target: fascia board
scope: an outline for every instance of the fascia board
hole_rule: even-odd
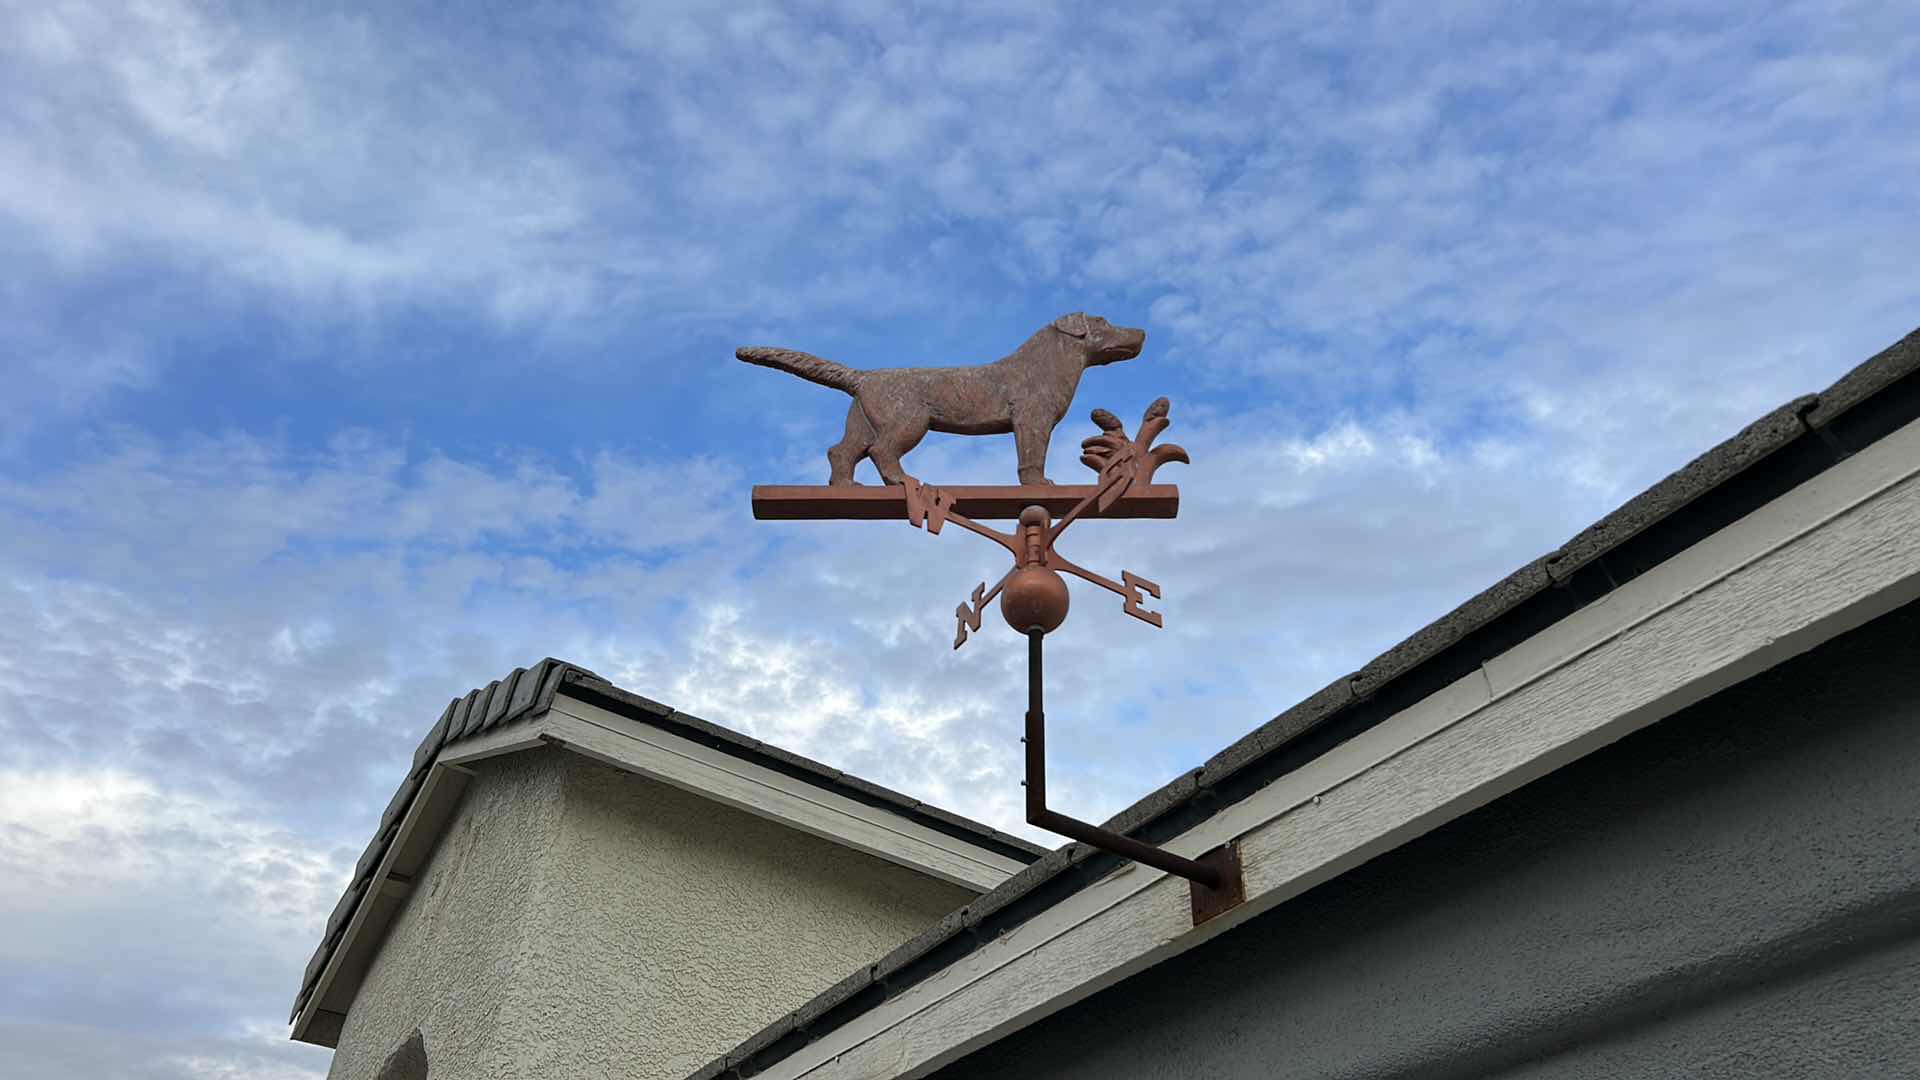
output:
[[[547,711],[528,720],[443,747],[372,878],[376,884],[356,910],[292,1029],[293,1040],[332,1045],[316,1020],[322,1012],[345,1014],[357,989],[358,978],[342,973],[361,969],[405,896],[402,891],[385,887],[402,855],[422,862],[471,774],[466,767],[479,760],[548,746],[559,747],[662,782],[982,894],[1024,868],[1025,864],[881,809],[848,798],[565,695],[563,688]]]
[[[1248,902],[1196,928],[1191,925],[1186,882],[1131,863],[764,1069],[765,1080],[859,1080],[922,1076],[1150,966],[1197,946],[1319,884],[1586,754],[1920,596],[1920,422],[1916,420],[1486,664],[1482,668],[1276,781],[1165,845],[1190,857],[1235,839],[1241,847]]]
[[[566,695],[563,687],[550,708],[543,737],[601,761],[980,893],[986,892],[1024,868],[1026,864],[878,808]]]
[[[423,864],[431,846],[464,791],[471,774],[456,765],[451,766],[436,760],[399,826],[394,839],[373,872],[368,894],[357,906],[305,1005],[294,1021],[291,1039],[326,1046],[335,1046],[338,1030],[320,1030],[314,1022],[322,1012],[344,1016],[358,988],[358,975],[344,975],[349,971],[362,972],[403,898],[385,887],[403,858],[411,869]]]

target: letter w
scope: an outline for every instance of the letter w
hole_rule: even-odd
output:
[[[912,527],[924,527],[931,534],[939,534],[946,520],[954,498],[948,493],[932,486],[923,484],[910,476],[903,476],[903,485],[905,490],[907,519]]]

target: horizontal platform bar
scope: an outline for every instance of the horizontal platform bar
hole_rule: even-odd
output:
[[[904,520],[906,513],[905,489],[898,485],[754,485],[751,497],[753,516],[759,520]],[[1096,490],[1094,485],[968,485],[936,486],[953,497],[952,510],[975,520],[1014,519],[1028,505],[1039,505],[1059,517]],[[1179,503],[1178,486],[1153,484],[1135,489],[1098,517],[1112,519],[1170,519],[1177,516]]]

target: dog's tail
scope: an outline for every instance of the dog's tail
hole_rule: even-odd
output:
[[[812,382],[853,394],[858,391],[863,373],[836,362],[798,351],[771,347],[747,346],[736,349],[736,357],[743,362],[785,371]]]

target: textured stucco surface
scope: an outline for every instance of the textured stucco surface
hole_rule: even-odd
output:
[[[1912,605],[1628,738],[1180,956],[947,1067],[937,1080],[1226,1077],[1431,1078],[1920,1077],[1920,761],[1920,610]]]
[[[552,766],[558,751],[541,751],[476,763],[476,776],[368,971],[342,1031],[329,1076],[343,1080],[375,1080],[384,1062],[418,1026],[422,1031],[434,1078],[516,1076],[518,1056],[509,1028],[512,1009],[528,964],[528,909],[538,905],[543,857],[559,840],[563,789]]]
[[[376,958],[348,1017],[330,1075],[338,1080],[372,1080],[382,1061],[419,1025],[436,1080],[519,1077],[609,1077],[678,1080],[855,968],[872,960],[972,897],[964,889],[561,750],[539,750],[485,762]]]

